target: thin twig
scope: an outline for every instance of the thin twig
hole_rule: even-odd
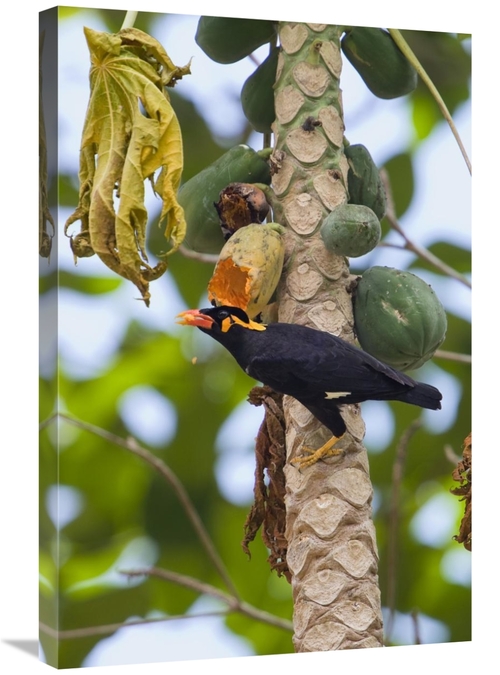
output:
[[[450,444],[445,444],[443,448],[443,453],[445,457],[449,463],[456,467],[459,461],[460,461],[460,457],[456,454],[453,448]]]
[[[424,69],[416,56],[398,29],[389,29],[389,32],[401,51],[402,51],[408,60],[414,67],[421,78],[428,88],[434,98],[444,117],[448,123],[460,149],[470,173],[472,172],[471,163],[456,127],[445,103],[434,84]]]
[[[221,600],[227,604],[230,611],[234,612],[238,612],[261,622],[289,631],[293,631],[293,626],[291,622],[259,609],[234,596],[230,595],[211,585],[200,581],[194,578],[161,568],[156,568],[151,568],[126,571],[121,571],[129,576],[152,576],[181,585],[201,593],[208,594]]]
[[[404,471],[404,464],[408,445],[412,437],[415,433],[423,424],[420,418],[411,423],[402,435],[398,444],[392,470],[392,494],[390,512],[388,543],[387,589],[387,606],[389,610],[389,616],[386,627],[386,641],[390,641],[395,616],[396,606],[397,555],[398,532],[399,522],[400,500],[400,489]]]
[[[216,264],[219,256],[217,254],[201,253],[192,250],[188,248],[181,244],[178,249],[181,254],[188,258],[207,263],[212,264]],[[222,233],[221,238],[222,240]]]
[[[396,215],[389,178],[386,171],[382,168],[380,175],[384,185],[387,199],[387,204],[385,216],[391,228],[400,234],[406,244],[401,248],[411,251],[443,273],[459,281],[470,289],[471,287],[471,281],[466,277],[455,270],[425,248],[415,243],[408,237],[399,223]],[[385,244],[389,246],[392,244]]]
[[[234,585],[225,566],[220,557],[183,485],[167,465],[160,459],[141,446],[132,438],[124,439],[112,433],[91,424],[72,417],[64,413],[59,413],[60,418],[77,427],[83,429],[133,453],[145,461],[157,471],[173,489],[193,526],[202,544],[227,587],[235,597],[239,597],[238,591]]]
[[[39,624],[40,630],[50,636],[56,639],[75,639],[101,635],[107,635],[115,632],[120,629],[130,626],[139,626],[148,624],[190,619],[227,616],[230,612],[226,609],[224,610],[198,613],[194,614],[172,615],[168,616],[148,619],[141,619],[97,626],[93,626],[75,629],[61,630],[59,631],[41,622]]]
[[[439,358],[458,362],[466,364],[472,364],[472,356],[468,354],[464,354],[443,350],[438,350],[434,353],[433,358]]]
[[[133,27],[138,14],[138,11],[134,11],[128,10],[126,13],[121,29],[122,30]]]
[[[292,632],[293,628],[292,623],[252,606],[241,599],[231,579],[182,484],[165,463],[140,445],[132,438],[124,439],[110,432],[63,413],[57,413],[41,423],[41,427],[45,428],[49,423],[57,418],[62,419],[76,427],[94,434],[137,455],[159,472],[176,493],[202,543],[224,581],[230,590],[230,594],[197,579],[161,568],[140,569],[121,572],[129,576],[154,576],[189,588],[199,593],[210,595],[224,602],[227,606],[226,610],[139,620],[62,631],[58,631],[41,622],[40,629],[47,634],[57,639],[70,639],[109,634],[123,627],[190,618],[217,616],[225,616],[233,612],[237,612],[264,623]]]
[[[414,644],[417,645],[422,644],[421,635],[420,637],[419,617],[419,613],[417,609],[413,609],[411,613],[411,616],[414,628],[415,634],[415,639]]]
[[[54,413],[44,420],[39,424],[39,431],[41,431],[51,424],[58,416],[58,413]]]
[[[128,570],[120,570],[121,573],[129,577],[136,577],[141,576],[156,577],[183,586],[201,594],[209,595],[223,601],[231,608],[237,607],[239,600],[233,596],[208,583],[203,582],[198,579],[169,570],[162,568],[150,567],[152,568],[144,568]]]

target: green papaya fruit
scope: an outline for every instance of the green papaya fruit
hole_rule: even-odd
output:
[[[375,266],[364,272],[359,281],[354,298],[354,319],[357,336],[363,349],[385,363],[402,371],[419,368],[432,357],[446,337],[447,321],[445,310],[431,287],[423,280],[414,274],[387,267]]]
[[[415,89],[417,85],[417,75],[416,71],[403,54],[388,32],[380,28],[355,27],[344,34],[341,43],[343,53],[360,75],[371,92],[378,97],[384,99],[390,99],[406,95]]]
[[[364,255],[374,249],[381,239],[381,228],[379,220],[373,211],[364,205],[350,204],[342,204],[329,213],[324,220],[320,230],[320,234],[327,250],[337,255],[352,257],[358,257]]]
[[[201,16],[198,25],[195,40],[199,47],[215,62],[225,64],[234,63],[249,55],[259,47],[273,39],[276,34],[276,23],[266,20],[233,18]]]
[[[382,220],[386,211],[386,195],[379,171],[370,154],[366,147],[360,144],[356,144],[347,146],[344,151],[349,165],[348,176],[348,182],[349,202],[352,204],[357,204],[369,207],[376,215],[379,220]]]
[[[276,78],[278,60],[279,52],[279,48],[274,47],[268,56],[258,67],[255,71],[245,82],[241,91],[241,100],[243,111],[246,117],[256,131],[262,133],[271,133],[271,126],[275,119],[274,90],[274,85]]]
[[[194,176],[181,187],[178,193],[178,201],[184,210],[187,227],[186,235],[183,243],[186,247],[201,253],[218,253],[224,244],[224,240],[215,204],[219,199],[220,192],[230,183],[237,182],[270,184],[271,180],[270,169],[265,156],[270,154],[271,150],[257,152],[248,146],[244,145],[238,145],[230,149],[209,166]]]

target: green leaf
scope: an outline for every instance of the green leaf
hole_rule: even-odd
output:
[[[411,153],[405,152],[394,156],[385,163],[384,167],[388,174],[397,217],[399,218],[403,215],[410,205],[412,201],[414,192],[414,174]]]
[[[421,141],[428,137],[438,122],[442,121],[442,117],[434,101],[420,91],[416,91],[411,100],[413,125],[416,133],[417,139]]]
[[[471,271],[471,252],[470,250],[448,242],[437,242],[428,247],[429,252],[431,253],[461,274],[469,274]],[[434,273],[439,273],[435,266],[432,265],[419,257],[417,257],[410,265],[409,267],[425,269]]]
[[[470,90],[471,64],[471,57],[465,42],[458,39],[456,35],[444,32],[414,31],[401,31],[401,32],[445,102],[452,115],[458,106],[469,98]],[[413,95],[425,96],[437,106],[425,84],[420,79],[417,89]]]
[[[115,291],[122,283],[120,279],[111,277],[97,277],[85,275],[74,274],[63,269],[58,273],[55,271],[48,275],[39,277],[39,287],[40,295],[56,287],[62,287],[71,289],[81,293],[96,294],[103,294]]]
[[[184,156],[184,165],[182,177],[182,182],[185,182],[211,164],[227,151],[227,147],[220,145],[212,136],[208,126],[203,117],[192,102],[186,99],[175,89],[169,93],[172,106],[179,120],[182,120],[182,136]],[[226,144],[231,147],[245,141],[238,135],[233,138],[226,139]]]
[[[62,7],[58,7],[58,18],[60,19],[64,19],[72,17],[73,15],[78,13],[82,11],[82,10],[83,9],[79,8],[64,6],[60,6]]]

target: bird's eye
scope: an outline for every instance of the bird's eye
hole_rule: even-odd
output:
[[[228,317],[229,315],[228,311],[224,310],[221,310],[218,314],[218,315],[220,319],[224,319]]]

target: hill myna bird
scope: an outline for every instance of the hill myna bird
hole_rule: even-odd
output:
[[[442,396],[435,387],[419,382],[379,361],[368,353],[327,332],[300,325],[280,322],[266,325],[251,321],[243,310],[233,307],[222,306],[203,309],[186,310],[179,315],[179,324],[195,326],[224,346],[247,374],[278,392],[295,398],[332,432],[333,438],[308,457],[291,460],[302,469],[323,458],[338,455],[343,452],[334,446],[347,429],[339,408],[344,404],[354,404],[369,400],[395,400],[434,410],[440,409]]]

